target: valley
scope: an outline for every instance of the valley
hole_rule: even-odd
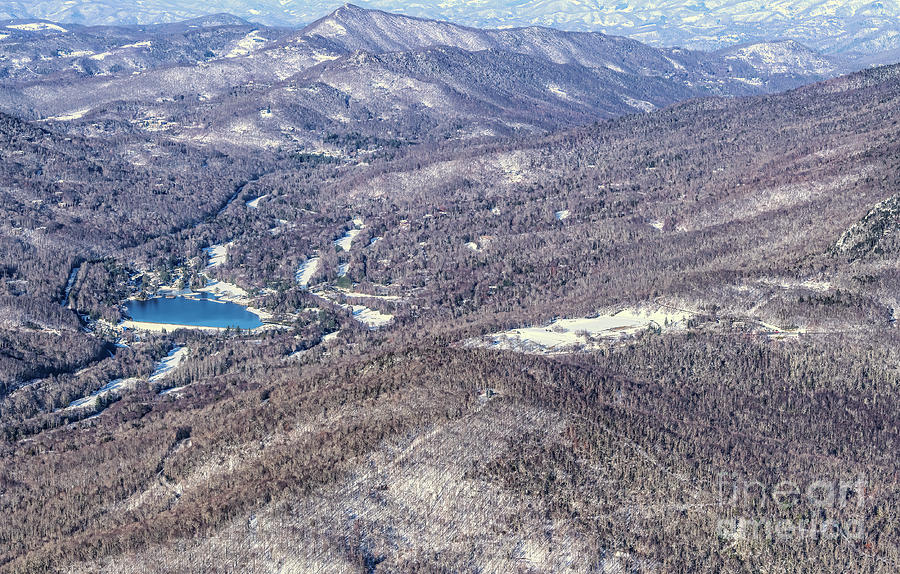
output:
[[[895,572],[898,568],[897,408],[900,401],[900,199],[900,64],[870,68],[780,39],[712,52],[650,46],[624,37],[541,28],[480,29],[346,6],[299,29],[256,24],[231,16],[132,27],[13,23],[0,44],[0,300],[0,513],[0,572],[510,572],[727,572],[750,571]],[[823,507],[799,495],[775,505],[764,495],[739,498],[739,486],[766,491],[788,484],[855,484]],[[790,535],[750,527],[790,524]]]

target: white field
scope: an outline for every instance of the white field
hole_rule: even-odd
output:
[[[341,331],[339,330],[334,332],[326,334],[320,339],[319,344],[325,344],[330,342],[336,339],[339,335]],[[312,348],[309,349],[296,351],[288,355],[288,358],[294,360],[298,360],[306,354],[312,350]]]
[[[168,355],[157,364],[154,371],[148,379],[151,382],[157,382],[164,379],[180,365],[184,359],[188,356],[189,352],[188,348],[184,347],[176,347],[170,351]]]
[[[150,48],[152,44],[148,41],[144,40],[146,41],[141,41],[134,43],[120,46],[120,49],[143,48]]]
[[[656,109],[655,105],[649,102],[632,98],[628,96],[622,95],[621,99],[625,104],[632,108],[640,110],[644,112],[648,112],[652,111]]]
[[[657,327],[663,330],[679,329],[684,328],[688,319],[693,316],[689,312],[657,307],[629,308],[585,318],[559,319],[545,326],[519,328],[488,335],[481,339],[473,339],[465,342],[466,346],[485,346],[493,348],[525,352],[546,353],[570,352],[580,348],[588,349],[597,348],[599,342],[619,339],[651,327]]]
[[[549,83],[546,85],[546,89],[558,97],[567,100],[571,99],[567,92],[563,90],[560,86],[554,83]]]
[[[567,208],[566,210],[560,210],[555,212],[555,215],[556,219],[561,221],[566,219],[570,216],[570,212]]]
[[[379,311],[360,305],[352,305],[352,312],[353,318],[366,325],[371,329],[377,329],[390,323],[393,319],[393,315],[385,314]]]
[[[356,236],[360,233],[360,229],[356,228],[348,230],[341,238],[334,241],[334,244],[340,247],[345,251],[350,252],[352,245],[352,243]]]
[[[365,226],[364,221],[361,217],[357,216],[350,223],[354,226],[341,237],[334,241],[334,245],[341,247],[344,251],[349,252],[352,246],[352,243],[355,238]]]
[[[381,298],[376,296],[350,292],[340,291],[320,291],[313,294],[333,303],[344,309],[350,311],[353,318],[369,327],[372,330],[385,326],[393,320],[393,315],[387,314],[367,307],[362,305],[351,305],[341,301],[341,296],[347,297],[356,295],[373,298]],[[389,296],[385,296],[385,300],[389,300]]]
[[[233,58],[245,56],[262,47],[268,40],[260,35],[258,30],[253,30],[246,35],[245,37],[238,41],[225,57],[228,58]]]
[[[339,330],[331,333],[329,333],[323,336],[321,340],[321,343],[327,343],[336,339],[339,335],[341,331]]]
[[[64,58],[77,58],[82,57],[89,56],[94,54],[94,52],[87,50],[83,50],[67,51],[63,50],[58,52],[59,57]]]
[[[84,116],[91,111],[91,108],[86,108],[61,115],[45,118],[48,120],[61,121],[70,121],[82,118]]]
[[[44,22],[32,22],[34,23],[10,24],[6,26],[8,29],[12,29],[26,31],[46,31],[46,30],[62,32],[66,32],[67,30],[55,24]]]
[[[198,290],[203,292],[212,293],[223,300],[243,304],[250,301],[250,297],[246,290],[236,285],[221,281],[209,281],[206,286]]]
[[[343,295],[346,297],[365,298],[378,299],[391,302],[406,302],[402,297],[393,295],[377,295],[358,292],[348,291],[342,291]]]
[[[212,268],[220,266],[226,263],[229,244],[221,244],[215,245],[202,249],[207,254],[208,258],[207,268]]]
[[[264,199],[264,198],[268,196],[268,194],[266,194],[245,203],[248,208],[254,209],[258,209],[260,201]]]
[[[115,379],[90,395],[72,402],[66,409],[75,409],[88,407],[96,408],[101,399],[113,393],[119,394],[123,391],[134,389],[137,384],[143,379],[133,377],[124,379]],[[179,366],[189,353],[188,349],[184,347],[176,347],[156,365],[154,371],[147,380],[151,382],[161,381]]]
[[[66,410],[89,407],[96,408],[101,399],[113,393],[118,393],[125,390],[133,389],[141,379],[137,378],[129,378],[125,379],[115,379],[100,389],[88,396],[77,400],[70,403]]]
[[[295,276],[297,281],[301,287],[308,287],[309,283],[313,276],[318,270],[321,261],[319,257],[314,257],[309,259],[300,266]]]

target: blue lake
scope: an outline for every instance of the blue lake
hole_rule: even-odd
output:
[[[184,297],[166,298],[157,297],[143,301],[131,300],[126,303],[126,312],[135,321],[189,326],[214,327],[238,327],[244,329],[251,329],[263,325],[259,317],[242,306],[234,303],[221,301],[211,297],[197,299]]]

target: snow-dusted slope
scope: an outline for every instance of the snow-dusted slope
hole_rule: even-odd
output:
[[[492,2],[469,0],[447,0],[440,2],[409,3],[398,0],[359,0],[364,7],[403,12],[408,15],[464,22],[475,27],[550,26],[573,30],[601,31],[627,36],[655,45],[680,45],[695,48],[714,49],[737,44],[789,37],[829,52],[859,52],[874,53],[900,47],[900,3],[896,0],[781,0],[773,2],[762,0],[624,0],[551,1],[543,0],[499,0]],[[185,0],[150,0],[126,6],[115,0],[39,0],[35,2],[20,0],[4,3],[0,10],[0,18],[44,18],[55,21],[106,24],[172,22],[212,12],[229,12],[250,20],[268,24],[297,26],[313,21],[343,4],[340,0],[212,0],[202,3]],[[340,29],[328,23],[319,30],[324,34],[340,34]]]
[[[743,45],[723,50],[719,52],[726,60],[744,62],[763,72],[771,74],[793,74],[797,73],[822,74],[829,74],[835,68],[835,61],[792,40],[765,42]]]
[[[326,150],[322,135],[352,132],[390,133],[393,139],[410,140],[438,136],[464,138],[539,132],[662,107],[694,97],[754,95],[788,89],[850,71],[841,63],[793,42],[746,45],[720,54],[675,48],[660,49],[626,38],[599,33],[567,32],[549,28],[481,29],[345,5],[301,30],[283,30],[232,21],[230,17],[143,28],[94,29],[67,24],[70,33],[8,29],[16,42],[0,42],[0,61],[12,62],[0,91],[0,108],[30,119],[81,125],[97,121],[127,122],[139,129],[202,145],[233,145],[269,149]],[[121,115],[115,102],[134,102],[140,111]]]

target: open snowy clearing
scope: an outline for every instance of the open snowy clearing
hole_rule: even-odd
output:
[[[150,48],[152,45],[151,41],[145,40],[120,46],[120,49],[147,48]]]
[[[354,319],[366,325],[371,329],[377,329],[386,325],[393,320],[393,315],[383,313],[379,311],[360,305],[352,305],[352,315]]]
[[[221,281],[210,281],[207,285],[197,291],[211,293],[224,300],[234,302],[241,304],[245,304],[250,301],[250,297],[246,290],[236,285]]]
[[[61,115],[48,117],[46,120],[59,121],[70,121],[79,119],[83,117],[92,110],[90,108],[86,108],[71,112],[70,113]]]
[[[342,291],[344,296],[350,298],[365,298],[378,299],[391,302],[405,302],[405,299],[399,296],[393,295],[381,295],[364,293],[360,292],[346,291]]]
[[[133,389],[144,379],[137,377],[121,379],[115,379],[88,396],[77,400],[70,403],[66,410],[85,408],[96,408],[99,404],[100,400],[114,393],[119,394],[124,391]],[[189,353],[187,347],[175,347],[168,355],[156,364],[154,371],[147,380],[151,382],[161,381],[179,366]]]
[[[309,283],[313,276],[318,270],[321,259],[318,257],[314,257],[307,260],[299,267],[295,277],[298,283],[302,287],[308,287]]]
[[[249,208],[254,209],[258,209],[260,201],[264,199],[264,198],[268,196],[268,194],[266,194],[261,196],[247,202],[246,201],[246,206]]]
[[[103,398],[113,393],[120,393],[121,391],[133,389],[140,380],[140,378],[129,378],[125,379],[115,379],[100,389],[88,396],[77,400],[70,403],[66,410],[90,407],[95,408],[99,405],[99,401]]]
[[[563,210],[560,210],[555,212],[555,216],[557,220],[562,221],[566,219],[570,216],[570,211],[567,209]]]
[[[164,379],[179,366],[188,355],[189,351],[187,347],[176,347],[171,350],[167,356],[157,363],[154,371],[149,378],[149,382],[157,382]]]
[[[686,311],[658,307],[654,308],[629,308],[585,318],[559,319],[545,326],[527,327],[509,330],[466,341],[464,345],[468,347],[486,347],[524,352],[545,353],[571,352],[580,349],[589,349],[598,348],[600,343],[625,337],[649,328],[664,330],[684,328],[692,314]]]
[[[231,50],[224,56],[227,58],[233,58],[245,56],[262,47],[268,40],[260,35],[259,30],[253,30],[237,42]]]
[[[351,305],[341,301],[341,296],[347,297],[352,296],[350,293],[341,291],[318,291],[313,294],[331,302],[346,310],[350,311],[353,318],[373,330],[378,329],[388,324],[393,320],[394,316],[362,305]],[[368,297],[376,297],[363,294],[353,294]]]
[[[356,236],[360,233],[360,229],[355,228],[350,230],[349,230],[340,238],[334,241],[334,245],[341,247],[345,251],[349,252],[352,246],[352,243]]]
[[[364,220],[358,216],[351,221],[353,227],[349,230],[341,237],[335,240],[334,244],[348,253],[351,249],[353,240],[365,227]]]
[[[44,22],[31,22],[33,23],[11,24],[7,25],[5,28],[26,31],[48,31],[67,32],[67,30],[55,24]]]
[[[207,268],[214,268],[223,265],[227,260],[227,255],[229,244],[222,244],[218,245],[214,245],[202,250],[208,255],[208,261]]]

